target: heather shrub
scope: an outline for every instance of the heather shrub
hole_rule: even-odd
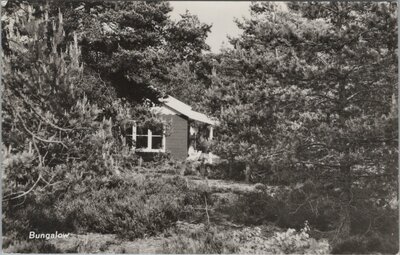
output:
[[[232,231],[232,238],[234,242],[240,244],[240,253],[252,254],[257,253],[263,253],[270,252],[271,246],[269,242],[270,237],[267,236],[260,227],[246,227],[239,230]]]
[[[243,180],[244,178],[244,174],[245,164],[241,162],[237,162],[235,161],[229,162],[225,160],[224,160],[213,166],[213,170],[211,176],[210,174],[210,178],[220,179],[239,180]]]
[[[156,152],[136,152],[136,154],[142,158],[144,164],[143,165],[148,167],[152,167],[162,163],[167,162],[171,159],[171,156],[169,152],[162,152],[164,153]]]
[[[79,181],[68,181],[69,185],[61,195],[58,189],[54,189],[56,196],[47,190],[30,194],[22,210],[17,210],[9,205],[5,210],[8,217],[3,217],[3,231],[10,239],[27,240],[30,230],[39,233],[64,232],[81,233],[94,232],[108,234],[117,234],[120,238],[131,239],[155,235],[162,232],[172,226],[178,220],[201,220],[205,217],[203,212],[194,209],[204,206],[204,198],[208,199],[207,190],[190,188],[182,177],[176,176],[167,177],[157,176],[146,176],[139,174],[131,174],[123,173],[119,175],[112,175],[99,178],[89,178]],[[13,245],[12,241],[5,246]]]
[[[232,235],[219,231],[215,228],[210,227],[206,227],[187,233],[183,233],[177,234],[170,238],[164,243],[162,248],[160,249],[159,253],[163,253],[186,254],[218,254],[235,253],[239,251],[238,243],[235,243],[232,239]]]
[[[197,162],[186,161],[185,163],[184,161],[183,168],[183,175],[187,176],[188,175],[196,175],[197,173],[196,169],[196,165],[199,163]]]
[[[258,225],[266,223],[274,223],[278,226],[285,229],[290,228],[291,233],[286,233],[290,236],[294,235],[303,228],[305,220],[307,221],[312,229],[308,234],[315,238],[326,238],[337,253],[345,253],[346,250],[362,253],[378,252],[383,253],[392,253],[398,249],[398,212],[397,208],[388,206],[378,206],[373,198],[368,204],[364,201],[355,201],[352,208],[350,216],[351,220],[350,239],[336,240],[341,238],[337,236],[336,231],[340,223],[339,210],[337,206],[337,202],[333,196],[321,196],[316,193],[317,190],[313,184],[309,182],[296,185],[289,189],[282,189],[278,192],[273,192],[264,185],[256,185],[257,192],[242,194],[238,194],[239,197],[233,203],[221,205],[216,211],[227,215],[227,219],[239,224],[252,225]],[[359,236],[363,236],[361,240]]]
[[[4,252],[9,253],[49,253],[53,254],[56,253],[60,253],[61,251],[56,248],[56,247],[45,240],[35,240],[31,241],[22,241],[16,242],[7,247],[7,249],[3,250]]]
[[[290,228],[285,232],[277,233],[273,236],[271,244],[274,253],[294,254],[292,253],[301,254],[325,254],[329,253],[330,246],[326,240],[323,240],[318,242],[309,235],[310,228],[307,222],[306,222],[304,227],[299,231]]]
[[[372,207],[364,211],[360,210],[353,210],[351,216],[352,217],[351,228],[352,235],[348,238],[343,238],[339,236],[333,236],[339,239],[334,241],[332,252],[334,254],[346,254],[350,253],[355,254],[374,254],[378,253],[387,254],[396,254],[399,250],[398,210],[389,209],[381,209]]]
[[[302,254],[324,254],[329,253],[330,246],[326,240],[317,240],[310,237],[308,233],[309,229],[307,225],[299,231],[292,229],[283,232],[278,228],[265,225],[260,227],[246,227],[238,229],[228,229],[218,228],[214,226],[204,226],[202,223],[197,225],[192,225],[183,231],[179,231],[173,234],[172,237],[165,241],[160,253],[171,253],[192,254],[207,253],[211,254],[228,253],[253,254],[287,254],[291,253]]]
[[[358,235],[352,236],[347,239],[342,239],[333,245],[332,254],[398,254],[399,249],[398,244],[398,238],[394,236],[386,235],[382,235],[375,233],[376,234],[362,235]]]
[[[171,226],[178,220],[184,219],[197,215],[192,208],[198,205],[203,205],[204,201],[204,194],[188,188],[185,180],[179,176],[168,178],[164,178],[160,176],[156,176],[130,175],[126,174],[120,177],[115,176],[105,179],[98,183],[93,187],[81,186],[73,193],[66,194],[63,200],[56,204],[57,215],[62,221],[69,222],[74,226],[74,231],[83,232],[114,233],[125,239],[132,239],[141,237],[154,235],[163,231]]]
[[[185,162],[183,162],[177,161],[171,158],[160,162],[154,162],[152,166],[153,166],[152,169],[153,169],[158,173],[175,174],[179,175],[183,175],[183,174],[185,167]]]
[[[324,254],[329,253],[330,246],[325,239],[317,240],[309,236],[308,232],[311,230],[306,222],[304,227],[298,231],[289,228],[285,233],[275,226],[265,225],[258,227],[247,227],[237,230],[231,231],[232,240],[239,245],[240,248],[239,253],[250,254],[262,254],[269,253],[278,254]]]
[[[228,215],[228,219],[236,223],[249,225],[257,224],[261,224],[264,222],[276,222],[280,215],[280,209],[285,206],[283,203],[277,200],[266,194],[259,192],[256,193],[244,194],[240,194],[239,197],[234,204],[228,204],[221,206],[218,210],[223,213]]]

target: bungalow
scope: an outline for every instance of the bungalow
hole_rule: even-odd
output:
[[[199,133],[194,124],[195,122],[204,124],[208,132],[206,139],[210,141],[213,137],[213,128],[218,122],[199,112],[192,110],[192,107],[169,95],[166,99],[161,99],[161,106],[153,107],[152,109],[155,113],[159,114],[164,121],[170,124],[170,132],[166,135],[163,127],[141,128],[137,122],[137,126],[132,127],[132,131],[128,135],[128,139],[134,142],[136,151],[144,153],[147,152],[170,152],[173,157],[178,160],[185,160],[189,158],[195,158],[201,154],[201,151],[198,151],[194,137]]]

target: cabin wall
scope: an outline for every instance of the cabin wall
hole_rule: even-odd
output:
[[[166,136],[166,150],[170,152],[173,157],[178,160],[184,160],[188,157],[189,128],[189,124],[188,119],[179,115],[164,115],[162,118],[171,123],[171,129],[168,136]]]

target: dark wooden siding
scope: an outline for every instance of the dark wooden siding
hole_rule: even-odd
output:
[[[182,160],[186,159],[188,155],[188,143],[189,127],[188,120],[182,116],[176,115],[166,115],[162,117],[164,117],[167,121],[171,121],[171,129],[168,136],[166,138],[166,150],[170,152],[175,159]]]

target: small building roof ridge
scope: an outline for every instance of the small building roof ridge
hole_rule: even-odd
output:
[[[181,109],[190,110],[193,108],[190,105],[186,104],[183,102],[171,96],[167,96],[169,97],[159,100],[163,103],[174,109],[178,110]]]
[[[178,112],[179,113],[184,115],[191,119],[205,123],[212,125],[217,125],[218,122],[213,120],[206,115],[202,113],[192,110],[192,107],[173,97],[168,95],[168,97],[163,99],[159,100],[168,107]]]

